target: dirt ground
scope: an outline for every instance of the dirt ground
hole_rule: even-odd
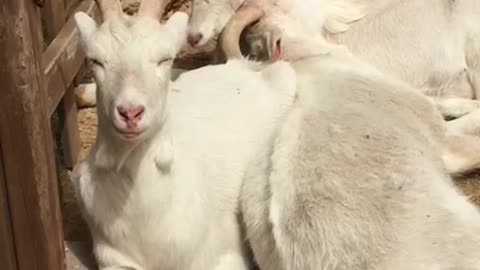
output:
[[[70,171],[64,171],[62,179],[62,199],[64,226],[64,231],[66,239],[72,241],[84,241],[89,240],[88,232],[78,210],[73,194],[71,183],[69,176]],[[81,149],[80,158],[84,159],[93,143],[95,142],[97,123],[95,108],[88,108],[79,110],[79,125],[81,141]],[[189,69],[198,67],[208,63],[215,45],[213,42],[202,49],[198,50],[186,48],[180,55],[176,62],[176,66]],[[480,172],[469,175],[456,178],[455,181],[464,193],[469,196],[471,200],[480,206]],[[190,1],[186,0],[176,0],[168,7],[171,11],[164,15],[164,19],[171,15],[173,10],[189,11],[190,7]],[[138,6],[137,0],[123,0],[124,10],[128,13],[132,14],[137,10]]]

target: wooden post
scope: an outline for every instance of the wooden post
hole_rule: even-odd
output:
[[[47,92],[44,86],[43,70],[41,62],[43,44],[41,24],[38,8],[33,0],[1,0],[0,5],[0,56],[0,80],[1,84],[0,106],[4,113],[0,114],[0,141],[7,195],[10,212],[17,267],[18,270],[65,270],[63,235],[59,203],[58,186],[54,159],[53,142],[50,120],[47,111]]]
[[[63,155],[66,168],[71,169],[73,168],[77,161],[80,149],[80,139],[78,127],[78,113],[73,92],[74,87],[68,87],[65,94],[60,103],[58,108],[59,110],[62,129],[61,139]],[[66,18],[66,10],[64,0],[48,0],[42,10],[45,22],[46,35],[49,43],[53,41],[64,25]]]
[[[45,32],[46,40],[48,44],[53,40],[61,29],[66,19],[65,9],[65,5],[64,0],[47,0],[41,10],[44,21]]]
[[[12,226],[10,218],[10,213],[8,203],[6,188],[6,183],[3,168],[3,162],[0,151],[0,264],[4,270],[17,270],[16,261],[13,238],[12,235]]]

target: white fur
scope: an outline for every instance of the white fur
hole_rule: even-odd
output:
[[[266,15],[259,23],[246,32],[246,43],[249,44],[253,55],[264,59],[270,56],[277,41],[282,40],[282,59],[292,61],[312,54],[325,54],[338,49],[347,50],[363,60],[373,65],[385,73],[403,80],[427,95],[430,99],[446,117],[455,118],[465,116],[480,109],[480,101],[471,99],[476,97],[480,83],[480,33],[478,26],[480,22],[480,2],[473,0],[441,0],[432,2],[411,0],[310,0],[304,1],[282,0],[253,1],[265,10]],[[478,168],[480,144],[471,145],[472,139],[469,134],[462,137],[458,132],[452,138],[461,139],[459,144],[452,140],[446,140],[456,145],[445,145],[445,161],[452,174],[463,173]],[[208,4],[200,0],[194,0],[194,4],[202,5],[203,9],[193,10],[192,17],[197,19],[190,21],[189,32],[198,31],[197,26],[211,23],[214,19],[203,21],[198,18],[216,17],[216,13],[207,13],[209,8],[219,10],[221,5],[228,5],[228,0],[212,0]],[[479,127],[478,121],[472,117],[470,122],[463,124]],[[218,33],[225,25],[218,22],[215,26]],[[225,11],[222,15],[231,17],[233,13]],[[206,33],[203,38],[212,38]],[[461,151],[449,152],[455,148]],[[467,156],[458,156],[460,152]],[[466,150],[473,147],[475,151]]]
[[[283,46],[283,59],[290,60],[301,57],[306,47],[324,53],[339,45],[344,45],[356,55],[386,72],[402,79],[429,95],[447,97],[473,98],[478,95],[480,64],[478,60],[480,53],[480,32],[477,27],[480,23],[477,15],[480,11],[480,4],[474,0],[458,0],[454,1],[444,0],[430,2],[410,0],[367,1],[363,0],[308,0],[304,1],[282,0],[265,0],[254,2],[266,11],[266,15],[253,31],[265,33],[271,44],[282,38]],[[222,30],[228,20],[233,14],[229,0],[212,0],[207,2],[200,0],[193,0],[194,4],[202,7],[193,10],[188,32],[194,33],[199,32],[203,34],[203,44]],[[477,101],[459,100],[449,116],[456,116],[455,111],[472,111],[471,103],[476,103],[475,108],[480,106]],[[204,29],[215,29],[215,31],[201,31]],[[211,12],[211,10],[224,10],[221,12]],[[215,16],[223,18],[216,21]],[[251,39],[250,43],[258,43]],[[254,51],[254,55],[261,54]]]
[[[95,106],[96,102],[96,84],[94,83],[89,83],[87,84],[81,84],[75,88],[74,92],[77,105],[77,106],[81,108],[86,107],[90,107]]]
[[[283,60],[291,60],[299,57],[305,50],[298,51],[297,46],[305,46],[305,42],[315,44],[322,44],[326,48],[336,45],[344,45],[357,56],[380,69],[405,81],[427,94],[437,96],[473,98],[477,95],[478,75],[480,71],[480,36],[479,23],[480,2],[473,0],[440,0],[431,2],[411,0],[306,0],[302,1],[288,0],[261,0],[252,2],[264,9],[266,14],[257,26],[258,32],[274,35],[274,39],[282,39],[284,44]],[[200,31],[207,41],[222,30],[238,5],[233,5],[231,0],[193,0],[195,6],[202,6],[193,10],[189,24],[189,32],[196,32]],[[212,32],[201,32],[203,28],[216,29]],[[222,17],[221,21],[213,17]],[[247,4],[249,0],[240,2]]]
[[[297,2],[293,5],[304,11],[300,16],[277,9],[272,11],[273,15],[266,17],[253,31],[268,32],[272,39],[283,39],[283,59],[290,60],[300,58],[305,46],[321,48],[328,51],[334,46],[345,46],[355,55],[380,69],[384,72],[404,80],[427,95],[440,97],[431,100],[441,106],[446,116],[459,117],[480,107],[480,102],[467,100],[478,96],[480,65],[478,59],[480,55],[480,31],[474,25],[479,25],[480,21],[477,15],[480,11],[479,1],[469,0],[458,0],[454,1],[444,0],[429,2],[409,0],[365,1],[343,1],[338,9],[328,9],[336,6],[335,1],[318,1],[324,4],[323,8],[311,3]],[[322,17],[322,13],[327,18],[345,17],[344,27],[336,23],[339,27],[328,26],[328,21],[316,21],[316,29],[310,26],[312,22],[311,17]],[[449,101],[453,97],[457,97],[456,101]]]
[[[346,269],[369,270],[480,269],[480,259],[477,255],[480,248],[480,212],[454,186],[437,150],[446,138],[443,121],[439,113],[425,97],[402,82],[383,75],[354,59],[335,53],[328,55],[311,57],[293,62],[293,66],[297,74],[298,99],[279,131],[273,135],[273,143],[259,150],[257,158],[253,160],[242,187],[241,208],[248,239],[261,270],[289,270]]]
[[[91,29],[91,19],[81,14],[75,15],[87,56],[101,62],[94,70],[99,87],[97,93],[99,125],[96,143],[87,160],[76,166],[74,173],[78,198],[94,239],[94,250],[100,269],[126,269],[130,267],[136,270],[166,269],[171,270],[249,270],[250,263],[238,220],[238,199],[241,182],[249,160],[274,129],[295,98],[295,75],[289,64],[280,62],[265,68],[243,60],[232,60],[223,65],[209,66],[181,74],[173,84],[169,82],[171,63],[159,60],[174,57],[186,36],[186,16],[176,13],[164,26],[149,18],[112,18],[103,23],[96,31]],[[141,121],[142,135],[127,139],[114,129],[116,118],[109,107],[120,102],[142,101],[145,105],[145,116]]]

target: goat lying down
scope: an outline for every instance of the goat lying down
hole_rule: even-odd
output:
[[[480,269],[480,212],[456,190],[435,150],[442,139],[439,125],[440,117],[433,113],[428,102],[403,85],[359,74],[348,65],[353,63],[331,56],[318,56],[293,63],[299,82],[299,99],[270,147],[265,147],[251,164],[244,181],[241,196],[241,210],[246,228],[247,239],[252,247],[255,258],[261,270],[358,269],[372,270],[437,269]],[[321,91],[302,93],[322,84]],[[425,122],[425,118],[438,119]]]
[[[281,57],[288,61],[295,59],[310,45],[327,50],[339,45],[345,46],[355,55],[385,72],[403,80],[430,96],[445,116],[456,118],[480,108],[480,102],[470,98],[476,98],[480,93],[480,18],[480,2],[475,0],[448,0],[428,1],[406,0],[263,0],[254,1],[248,0],[193,0],[193,8],[189,28],[189,41],[192,46],[201,46],[221,31],[230,17],[241,4],[247,5],[251,4],[258,5],[265,10],[265,15],[260,22],[246,30],[244,37],[244,50],[257,60],[265,60]],[[282,52],[278,52],[278,45],[282,43]]]
[[[163,269],[249,269],[250,263],[241,234],[237,207],[240,199],[242,221],[246,223],[248,240],[262,269],[394,269],[447,267],[465,269],[479,269],[478,258],[468,255],[478,248],[479,212],[455,191],[435,148],[443,139],[443,121],[424,96],[341,53],[328,56],[315,56],[290,64],[279,62],[263,68],[241,59],[184,73],[173,84],[169,83],[172,61],[186,35],[187,16],[176,13],[163,27],[157,20],[165,3],[158,1],[143,1],[138,17],[122,18],[118,1],[100,1],[105,20],[98,29],[93,20],[84,14],[75,15],[83,46],[94,64],[93,68],[97,84],[99,126],[96,144],[88,159],[75,167],[74,176],[79,200],[93,236],[95,253],[100,269],[131,269],[140,270]],[[232,55],[238,50],[228,50]]]
[[[182,74],[173,85],[169,81],[172,61],[186,37],[187,14],[175,13],[165,25],[160,25],[159,19],[164,3],[158,0],[142,1],[138,17],[122,17],[117,0],[101,1],[104,23],[97,28],[94,21],[85,14],[79,13],[75,17],[81,40],[87,55],[94,62],[93,69],[98,89],[98,126],[97,141],[88,158],[74,169],[73,176],[80,205],[93,237],[95,255],[101,270],[124,269],[147,270],[161,269],[178,270],[248,270],[250,264],[238,221],[238,198],[242,179],[251,156],[265,143],[295,98],[295,75],[288,63],[279,63],[263,68],[244,60],[232,60],[223,65],[209,66]]]
[[[290,62],[303,57],[302,53],[313,51],[324,54],[331,50],[346,48],[356,56],[387,74],[403,80],[427,95],[430,101],[446,116],[451,118],[466,117],[447,122],[448,137],[445,144],[443,156],[452,175],[466,173],[480,168],[480,101],[469,99],[475,96],[480,69],[480,40],[479,21],[480,3],[473,0],[441,1],[428,2],[409,0],[366,1],[362,0],[308,0],[304,1],[278,0],[241,1],[221,0],[200,1],[193,0],[193,8],[189,26],[189,41],[191,45],[200,46],[222,30],[231,16],[241,4],[259,6],[264,12],[260,21],[244,31],[242,43],[244,52],[249,52],[258,60],[275,60],[279,57]],[[441,43],[435,37],[441,38]],[[429,14],[421,15],[424,11]],[[280,43],[282,50],[278,50]]]
[[[343,52],[334,50],[329,54],[308,55],[291,63],[296,73],[298,98],[278,131],[272,134],[271,143],[260,149],[256,158],[251,162],[243,184],[240,198],[242,219],[246,227],[246,233],[260,270],[358,269],[371,270],[480,269],[480,211],[455,189],[437,150],[445,139],[445,126],[440,114],[425,97],[402,81],[383,75],[374,68]],[[225,31],[226,47],[238,46],[237,39],[243,29],[241,23],[232,22]],[[240,11],[235,19],[248,17],[250,22],[256,20],[247,7]],[[240,48],[226,48],[227,52],[235,52],[240,57]]]

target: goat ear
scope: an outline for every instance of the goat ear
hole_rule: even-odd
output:
[[[74,16],[74,18],[77,28],[79,32],[81,45],[82,45],[84,49],[86,49],[86,45],[96,31],[97,29],[97,25],[95,21],[89,16],[86,13],[82,12],[77,12]]]
[[[186,40],[187,34],[188,16],[186,13],[182,12],[175,12],[168,20],[165,24],[165,27],[169,30],[167,31],[171,32],[174,37],[174,44],[177,51],[178,51],[186,44],[187,38]]]

